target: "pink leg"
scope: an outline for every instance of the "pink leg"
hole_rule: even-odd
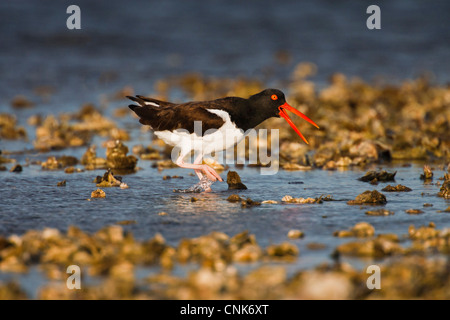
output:
[[[201,175],[201,171],[202,172],[207,176],[209,180],[213,181],[220,180],[218,181],[223,181],[219,174],[213,169],[207,165],[199,164],[188,164],[183,161],[184,156],[180,156],[175,163],[179,166],[183,168],[187,168],[196,170],[196,173],[198,169],[199,170]],[[202,159],[200,158],[202,157],[198,156],[195,162],[199,162],[198,158]]]
[[[194,164],[201,164],[202,160],[202,154],[199,154],[195,159],[193,163]],[[202,180],[203,176],[201,170],[194,170],[196,173],[200,181]],[[207,192],[212,192],[212,189],[209,187],[205,189],[204,192],[209,193]]]
[[[193,164],[200,164],[202,160],[202,154],[199,154],[194,161]],[[197,175],[200,181],[203,177],[203,173],[202,175],[201,170],[197,170],[199,169],[195,170],[194,170]]]

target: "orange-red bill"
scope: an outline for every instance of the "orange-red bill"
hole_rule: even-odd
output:
[[[304,137],[298,129],[294,124],[286,112],[285,109],[290,111],[299,116],[313,125],[317,128],[319,128],[320,127],[305,115],[299,111],[295,109],[285,102],[284,104],[279,107],[280,112],[279,115],[285,119],[289,124],[303,140],[305,143],[309,144],[305,137]]]

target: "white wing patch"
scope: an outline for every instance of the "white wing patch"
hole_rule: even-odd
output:
[[[144,101],[145,105],[150,105],[156,107],[160,107],[160,105],[156,103],[147,101]]]
[[[223,125],[230,125],[231,123],[231,121],[229,113],[225,111],[216,109],[205,109],[209,112],[217,115],[222,118],[222,120],[226,123]],[[232,124],[233,126],[235,125],[233,124]]]

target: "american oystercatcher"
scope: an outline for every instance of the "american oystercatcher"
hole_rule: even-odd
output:
[[[317,124],[299,111],[290,106],[286,101],[284,93],[276,89],[266,89],[261,92],[251,96],[247,99],[238,97],[227,97],[209,101],[199,101],[176,104],[138,95],[126,97],[140,105],[128,105],[140,118],[139,123],[151,126],[155,135],[167,144],[179,147],[181,152],[175,162],[179,167],[194,169],[201,182],[186,191],[210,191],[210,185],[217,180],[223,181],[219,174],[211,167],[201,162],[204,155],[225,150],[233,146],[243,139],[247,130],[253,128],[267,119],[273,117],[283,117],[302,139],[305,143],[309,143],[292,122],[286,111],[290,111],[306,120],[318,128]],[[197,154],[193,163],[185,163],[183,159],[192,152]]]

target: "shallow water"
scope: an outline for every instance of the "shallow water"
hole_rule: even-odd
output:
[[[419,178],[423,164],[413,164],[407,167],[396,165],[382,166],[390,172],[397,171],[395,184],[402,184],[411,188],[412,192],[384,192],[380,190],[389,183],[381,183],[375,186],[357,180],[368,169],[377,169],[377,167],[339,171],[312,170],[288,172],[283,170],[272,176],[261,176],[257,168],[236,169],[248,189],[237,192],[242,197],[249,197],[254,200],[279,200],[287,194],[297,197],[318,197],[322,195],[331,195],[335,201],[326,201],[321,204],[263,204],[257,207],[241,208],[240,203],[229,203],[226,198],[237,191],[227,190],[227,184],[216,182],[213,186],[213,192],[204,194],[185,194],[173,193],[171,189],[188,187],[197,182],[197,177],[189,176],[185,169],[170,169],[160,172],[151,166],[151,161],[140,161],[141,170],[134,174],[123,176],[123,181],[129,185],[130,189],[104,188],[107,198],[87,200],[96,188],[92,181],[96,175],[102,175],[105,170],[89,171],[68,175],[61,171],[42,171],[40,166],[30,165],[21,173],[0,172],[2,183],[0,190],[2,196],[0,234],[7,236],[15,233],[21,234],[30,229],[56,228],[65,232],[70,225],[75,225],[88,232],[94,232],[105,226],[124,220],[135,220],[136,224],[122,226],[124,230],[132,232],[135,238],[143,240],[153,237],[157,233],[161,233],[170,245],[176,246],[181,239],[196,237],[215,231],[221,231],[231,236],[246,230],[255,235],[259,245],[263,247],[285,241],[295,242],[301,253],[293,263],[282,263],[289,273],[314,267],[320,264],[333,262],[331,255],[337,245],[354,239],[333,237],[333,231],[351,228],[356,222],[367,221],[375,227],[376,234],[395,233],[402,239],[402,245],[407,246],[408,227],[426,225],[432,221],[438,229],[450,228],[450,217],[448,212],[437,212],[450,206],[450,201],[436,196],[439,187],[434,184],[444,171],[436,165],[434,183],[425,183]],[[382,206],[352,206],[345,203],[364,191],[376,189],[386,195],[388,202]],[[46,283],[35,269],[23,277],[11,274],[2,274],[0,278],[31,282],[24,287],[32,294],[33,284],[40,285]],[[363,268],[379,260],[365,258],[342,258],[357,268]],[[365,211],[377,208],[385,208],[396,213],[390,216],[366,216]],[[301,229],[305,234],[304,238],[293,240],[286,238],[290,229]],[[262,263],[237,264],[242,273],[255,268]],[[324,244],[326,248],[318,250],[307,249],[307,244],[312,242]],[[181,275],[196,266],[188,266],[175,268],[174,273]],[[404,211],[411,208],[424,210],[424,214],[410,215]],[[165,174],[184,176],[184,179],[162,180]],[[144,268],[137,272],[147,276],[149,272],[157,272],[158,268]],[[57,187],[56,182],[67,179],[67,187]],[[190,202],[192,196],[198,197],[198,201]],[[432,207],[424,207],[423,203],[431,203]],[[168,215],[157,215],[163,211]]]
[[[52,153],[20,152],[33,149],[34,129],[25,124],[28,116],[74,112],[85,102],[100,104],[108,95],[130,84],[137,94],[150,94],[157,79],[197,71],[208,77],[254,77],[281,88],[297,63],[309,60],[318,66],[318,74],[312,79],[319,89],[335,71],[369,80],[381,76],[388,82],[403,81],[430,70],[438,83],[450,82],[448,1],[420,2],[377,1],[382,10],[382,30],[370,31],[365,27],[367,2],[346,1],[337,5],[331,1],[298,2],[248,1],[243,7],[241,1],[133,1],[76,1],[82,11],[82,30],[69,32],[65,26],[69,1],[1,1],[0,6],[0,112],[12,112],[27,129],[29,141],[0,141],[0,150],[18,151],[10,156],[23,165],[29,160],[44,160],[53,155],[72,155],[80,158],[87,148],[74,148]],[[443,174],[444,163],[435,165],[433,184],[424,183],[419,177],[424,163],[414,163],[406,168],[402,163],[382,164],[383,169],[397,172],[395,184],[400,183],[412,188],[412,192],[384,193],[389,201],[383,207],[396,213],[392,216],[382,217],[367,216],[364,212],[372,207],[347,205],[346,202],[366,190],[381,190],[387,183],[375,186],[356,180],[369,170],[380,166],[332,171],[317,170],[288,172],[282,170],[275,175],[262,176],[256,168],[231,169],[237,171],[248,188],[238,194],[256,200],[279,200],[286,195],[297,197],[317,197],[330,194],[336,200],[319,204],[265,204],[247,209],[225,200],[231,193],[225,183],[214,183],[212,193],[191,195],[172,193],[173,188],[186,188],[196,183],[197,178],[186,173],[190,170],[172,169],[159,172],[147,161],[139,160],[138,165],[142,170],[122,178],[131,188],[123,190],[116,188],[105,189],[106,199],[87,200],[96,188],[91,181],[105,170],[68,174],[61,171],[43,171],[39,165],[24,166],[23,173],[0,172],[0,235],[23,234],[28,230],[50,227],[66,231],[68,226],[75,225],[90,233],[122,220],[134,220],[138,223],[122,227],[139,239],[149,239],[159,231],[170,245],[176,246],[180,240],[218,231],[233,235],[248,229],[262,247],[284,241],[294,242],[300,249],[299,258],[285,266],[291,271],[310,268],[332,260],[330,256],[337,244],[352,240],[333,237],[333,231],[349,228],[362,220],[375,226],[376,234],[385,233],[407,234],[409,225],[421,226],[433,221],[439,229],[450,228],[450,213],[438,213],[450,205],[450,201],[435,196],[440,188],[434,184]],[[120,127],[129,129],[132,139],[125,145],[148,144],[151,135],[140,132],[140,126],[134,118],[116,119]],[[19,278],[30,294],[46,281],[36,269],[31,268],[29,274],[22,276],[0,273],[0,279]],[[22,93],[35,103],[34,108],[17,110],[9,106],[11,98]],[[110,117],[114,108],[126,106],[127,101],[115,101],[101,107]],[[306,237],[296,240],[288,240],[287,232],[294,228],[304,231]],[[48,96],[37,95],[34,89],[47,85],[54,91]],[[373,262],[369,259],[346,259],[355,266],[362,267]],[[306,246],[310,241],[326,245],[324,250],[310,250]],[[275,58],[282,51],[291,58],[284,65]],[[425,214],[409,215],[403,211],[410,208],[422,209]],[[184,176],[184,179],[161,180],[165,174]],[[66,179],[67,187],[57,187],[56,183]],[[254,268],[255,264],[238,266],[243,270]],[[105,139],[96,137],[93,142],[99,146]],[[104,157],[104,149],[98,148],[97,154]],[[196,196],[200,201],[190,202],[190,196]],[[433,207],[423,207],[423,203],[432,203]]]
[[[136,224],[124,226],[125,230],[130,231],[139,239],[148,239],[159,231],[171,245],[175,245],[184,237],[192,238],[214,231],[221,231],[231,235],[247,230],[255,235],[259,244],[263,246],[287,240],[286,235],[290,229],[299,229],[305,232],[306,238],[293,241],[299,245],[302,252],[299,265],[308,264],[308,254],[312,258],[318,254],[324,259],[340,240],[332,236],[333,231],[346,229],[361,221],[367,221],[375,227],[377,233],[395,233],[406,236],[409,224],[418,226],[434,222],[438,228],[450,227],[449,213],[437,213],[450,205],[450,201],[436,196],[440,188],[433,183],[425,183],[419,178],[423,165],[415,164],[408,167],[391,165],[382,167],[390,172],[397,171],[396,181],[389,184],[402,184],[412,188],[412,192],[384,192],[380,190],[389,183],[381,183],[376,186],[356,180],[368,170],[378,167],[340,171],[311,170],[307,171],[280,171],[276,175],[262,176],[257,168],[235,169],[249,189],[237,191],[227,190],[226,183],[216,182],[212,187],[214,192],[199,194],[182,194],[171,191],[177,188],[187,188],[198,181],[197,177],[187,175],[190,170],[180,169],[170,169],[160,172],[151,166],[151,161],[139,161],[141,170],[134,174],[123,176],[123,181],[129,185],[129,189],[105,188],[106,199],[89,199],[92,191],[96,189],[93,179],[98,175],[102,175],[104,170],[86,171],[81,173],[67,174],[61,171],[43,171],[40,166],[32,165],[25,167],[22,173],[2,172],[2,201],[0,233],[7,236],[14,233],[21,234],[30,229],[55,228],[66,231],[68,226],[75,225],[89,232],[94,232],[106,225],[125,220],[136,220]],[[225,198],[234,193],[259,201],[266,200],[279,200],[286,195],[297,197],[317,197],[330,194],[335,201],[325,201],[321,204],[263,204],[257,207],[241,208],[240,203],[229,203]],[[382,206],[350,206],[345,203],[363,192],[376,189],[386,195],[388,203]],[[384,217],[365,215],[365,211],[381,207],[394,211],[395,215]],[[302,250],[307,242],[318,242],[326,244],[328,248],[317,253],[310,250]],[[403,211],[411,208],[421,209],[425,213],[418,215],[409,215]],[[181,175],[184,179],[162,180],[163,175]],[[436,166],[434,183],[445,172]],[[65,179],[67,183],[66,187],[57,187],[56,183]],[[423,203],[432,203],[432,207],[424,207]],[[199,199],[195,202],[190,201],[192,196]],[[167,215],[157,215],[165,211]]]

